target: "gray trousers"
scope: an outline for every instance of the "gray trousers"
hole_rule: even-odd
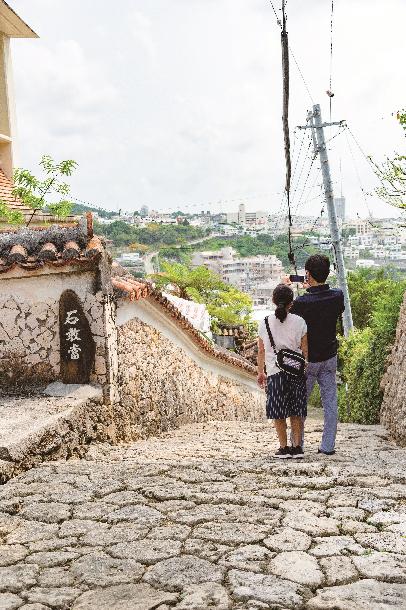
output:
[[[307,397],[309,398],[316,382],[319,384],[321,399],[324,415],[324,425],[320,448],[322,451],[329,452],[334,450],[337,430],[338,411],[337,398],[336,369],[337,370],[337,356],[322,362],[308,362],[307,373],[307,383],[306,381]],[[304,443],[304,419],[303,421],[302,447]]]

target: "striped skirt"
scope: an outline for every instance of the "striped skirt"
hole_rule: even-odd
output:
[[[304,376],[300,377],[294,377],[282,371],[268,377],[267,382],[267,393],[266,414],[268,419],[285,419],[292,416],[307,417],[307,405],[306,380]]]

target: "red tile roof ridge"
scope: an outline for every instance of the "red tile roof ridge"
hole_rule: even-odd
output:
[[[26,228],[32,231],[39,231],[37,232],[48,230],[52,226],[56,226],[56,222],[45,225],[41,226],[34,226],[24,227],[26,226],[20,227],[22,226],[4,228],[0,228],[0,233],[3,234],[14,233],[18,233],[22,228]],[[57,226],[61,228],[71,228],[76,227],[80,224],[77,220],[73,220],[68,222],[58,222]]]
[[[112,284],[115,289],[124,293],[129,300],[132,301],[138,300],[142,298],[146,298],[149,294],[152,286],[145,282],[140,282],[135,279],[126,275],[124,276],[112,277]]]

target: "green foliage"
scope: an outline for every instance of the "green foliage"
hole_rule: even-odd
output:
[[[72,213],[78,215],[82,215],[87,212],[93,212],[97,213],[99,217],[109,219],[117,213],[113,211],[109,211],[97,206],[92,206],[84,204],[78,203],[74,203],[72,206]]]
[[[396,117],[400,124],[402,128],[406,131],[406,109],[403,109],[397,113],[397,117]]]
[[[396,155],[393,159],[387,158],[383,163],[379,165],[373,162],[375,172],[382,185],[376,189],[377,195],[386,202],[395,207],[406,210],[406,155]]]
[[[391,268],[385,269],[377,269],[360,269],[349,273],[348,278],[348,282],[354,326],[358,329],[362,329],[369,325],[372,314],[378,303],[383,293],[390,289],[394,281],[399,279],[398,275]]]
[[[392,159],[387,157],[383,163],[379,164],[374,161],[370,158],[376,174],[381,184],[375,191],[379,197],[391,205],[406,211],[406,156],[398,154]],[[401,127],[406,131],[406,110],[402,110],[397,113],[397,119]]]
[[[250,315],[252,311],[252,301],[249,295],[240,291],[235,287],[224,284],[222,289],[214,292],[208,296],[206,304],[213,321],[213,325],[224,324],[229,324],[234,325],[241,324],[246,327],[249,332],[251,331],[250,325],[252,321]]]
[[[72,160],[66,160],[56,163],[49,155],[44,155],[39,164],[43,173],[42,180],[26,169],[19,168],[15,169],[13,178],[14,184],[12,191],[13,195],[33,210],[32,216],[27,223],[27,227],[36,211],[46,208],[54,215],[59,218],[63,218],[70,214],[72,209],[72,204],[67,198],[70,191],[70,186],[66,183],[65,178],[71,176],[77,166],[76,162]],[[15,213],[10,210],[5,202],[0,201],[0,215],[5,217],[7,221],[16,224],[21,224],[24,220],[23,214]],[[46,201],[51,196],[52,202]]]
[[[389,281],[370,303],[371,310],[365,314],[369,321],[369,325],[353,332],[348,338],[341,341],[339,355],[342,362],[342,378],[347,388],[347,394],[342,389],[339,394],[339,413],[341,421],[349,421],[357,423],[371,424],[379,422],[379,412],[382,400],[382,392],[380,388],[380,383],[385,369],[387,357],[390,351],[395,335],[400,308],[406,288],[406,282]]]
[[[344,228],[341,233],[344,240],[347,240],[350,236],[354,236],[356,233],[356,229],[354,228]]]
[[[118,220],[106,225],[96,222],[97,232],[105,236],[113,241],[115,246],[126,246],[132,243],[139,243],[149,246],[152,250],[157,250],[163,247],[186,244],[190,241],[204,237],[205,233],[199,228],[193,227],[189,225],[163,225],[155,223],[151,223],[146,227],[140,228],[130,225],[123,221]]]
[[[249,332],[253,328],[251,319],[252,301],[249,296],[230,285],[223,282],[219,276],[205,267],[198,267],[191,269],[184,265],[177,263],[162,262],[163,272],[151,276],[159,287],[168,289],[172,287],[181,298],[189,299],[206,305],[211,316],[213,329],[217,328],[219,324],[243,324]]]
[[[21,212],[10,209],[6,203],[0,200],[0,219],[4,219],[9,224],[13,225],[17,225],[21,224],[24,220],[24,216]]]
[[[260,255],[275,255],[280,259],[285,267],[290,267],[288,256],[288,240],[287,235],[272,236],[271,234],[261,234],[254,237],[246,235],[244,236],[226,237],[222,238],[218,237],[213,238],[204,242],[204,249],[210,251],[216,251],[226,246],[233,247],[241,257],[246,257]],[[293,242],[297,264],[300,268],[304,263],[308,256],[317,252],[317,248],[307,245],[304,251],[303,246],[304,239],[295,238]],[[201,244],[195,244],[190,248],[190,252],[202,250]]]
[[[181,298],[203,302],[207,294],[220,289],[224,286],[220,277],[205,267],[198,267],[190,270],[187,266],[177,263],[162,262],[162,272],[151,276],[155,283],[160,287],[167,287],[172,285],[176,287],[179,295]]]

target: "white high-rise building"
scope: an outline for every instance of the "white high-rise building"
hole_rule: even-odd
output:
[[[341,219],[342,223],[346,222],[345,221],[345,196],[341,196],[337,198],[334,198],[334,202],[336,213],[338,219]]]
[[[238,214],[238,223],[242,225],[245,225],[246,219],[245,204],[241,204],[239,205]]]

